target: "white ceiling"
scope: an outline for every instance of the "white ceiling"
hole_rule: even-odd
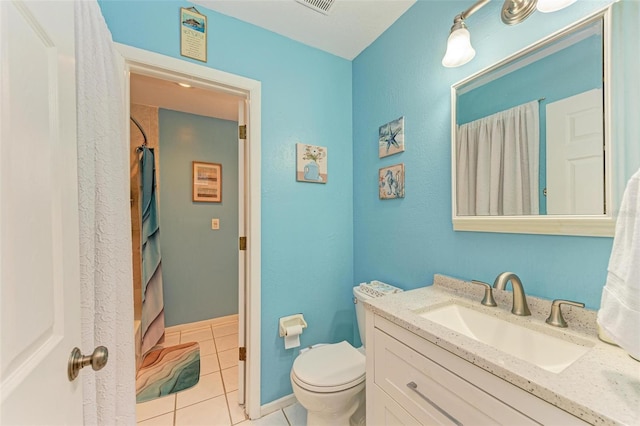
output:
[[[239,96],[229,94],[222,92],[194,87],[184,88],[175,83],[143,75],[131,74],[130,82],[131,86],[130,93],[130,100],[132,104],[138,104],[152,106],[199,115],[234,121],[238,121],[238,102],[243,99]]]
[[[192,0],[193,3],[266,29],[302,43],[350,60],[355,58],[414,4],[416,0],[335,0],[328,16],[313,10],[293,0]]]

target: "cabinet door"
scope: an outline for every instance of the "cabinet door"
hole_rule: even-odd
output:
[[[375,358],[376,362],[374,379],[376,384],[397,401],[423,424],[434,424],[471,425],[538,425],[535,421],[500,401],[446,369],[383,332],[376,329],[375,340]]]
[[[581,419],[523,390],[385,319],[375,315],[371,334],[372,350],[368,357],[367,383],[373,381],[421,423],[432,424],[428,412],[432,411],[425,399],[414,391],[418,390],[445,413],[464,425],[543,425],[552,426],[587,425]],[[408,386],[411,382],[416,383],[414,389]]]
[[[401,406],[382,390],[378,386],[373,385],[374,389],[373,396],[373,401],[367,402],[373,405],[373,419],[367,419],[367,424],[378,426],[416,426],[421,424],[405,410]],[[429,424],[437,425],[441,423],[435,421]]]

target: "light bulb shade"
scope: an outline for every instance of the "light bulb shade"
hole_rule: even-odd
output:
[[[577,0],[538,0],[536,6],[537,10],[544,13],[548,13],[557,11],[562,9],[574,3]]]
[[[465,28],[460,28],[451,32],[448,38],[447,45],[447,49],[444,57],[442,60],[442,65],[446,67],[457,67],[467,63],[474,57],[476,52],[471,45],[469,31]]]

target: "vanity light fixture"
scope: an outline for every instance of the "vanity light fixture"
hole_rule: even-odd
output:
[[[456,16],[447,43],[447,49],[445,55],[442,60],[442,65],[446,67],[458,67],[470,61],[474,57],[476,52],[471,45],[470,34],[464,22],[461,14]]]
[[[447,43],[447,50],[441,64],[446,67],[457,67],[463,65],[471,60],[475,55],[475,51],[471,45],[470,38],[470,34],[464,22],[468,17],[487,4],[491,0],[479,0],[465,11],[461,13],[454,18],[454,23],[451,28]]]
[[[538,0],[536,7],[538,11],[545,13],[554,12],[564,8],[570,5],[577,0]]]
[[[454,19],[454,23],[451,28],[447,43],[447,49],[441,64],[446,67],[457,67],[465,64],[475,57],[475,51],[471,45],[470,34],[464,21],[478,10],[486,5],[491,0],[479,0],[465,11],[457,15]],[[527,18],[537,9],[542,12],[553,12],[569,6],[577,0],[505,0],[501,12],[501,16],[502,22],[508,25],[515,25],[523,21]]]
[[[193,87],[191,85],[186,83],[178,82],[177,84],[182,87],[185,88],[189,88]]]
[[[515,25],[521,23],[535,11],[537,2],[536,0],[505,0],[505,1],[502,7],[501,16],[502,22],[508,25]]]

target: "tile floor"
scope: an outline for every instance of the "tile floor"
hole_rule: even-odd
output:
[[[142,403],[136,405],[137,425],[142,426],[229,426],[233,425],[252,426],[306,426],[306,411],[298,403],[253,421],[247,420],[243,410],[237,403],[238,381],[237,349],[238,333],[237,318],[233,316],[214,320],[210,325],[195,324],[193,327],[183,326],[167,329],[163,346],[170,346],[182,343],[197,341],[200,345],[201,368],[199,382],[192,388],[165,397]]]

